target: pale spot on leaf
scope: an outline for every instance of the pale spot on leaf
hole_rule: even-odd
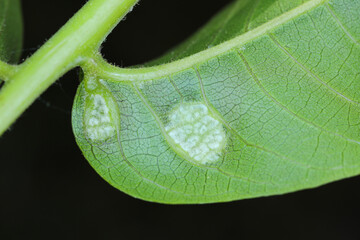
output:
[[[206,105],[199,103],[189,103],[178,106],[170,115],[169,118],[170,122],[165,129],[172,140],[184,151],[189,155],[192,160],[202,164],[205,164],[217,161],[220,157],[222,151],[225,145],[225,133],[222,124],[210,114]]]
[[[113,123],[111,118],[110,109],[104,97],[99,94],[93,94],[88,97],[88,106],[85,111],[85,124],[86,134],[88,138],[94,141],[102,141],[107,139],[111,137],[115,134],[116,129]]]

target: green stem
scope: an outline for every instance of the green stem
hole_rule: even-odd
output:
[[[18,67],[13,65],[10,65],[2,61],[0,61],[0,83],[1,81],[1,80],[6,81],[7,81],[14,75],[17,70]]]
[[[79,65],[87,56],[92,54],[97,51],[104,39],[117,24],[131,9],[136,4],[138,0],[90,0],[70,21],[30,58],[20,66],[17,72],[12,76],[11,81],[7,82],[0,93],[0,135],[7,129],[36,98],[61,76],[71,69]]]

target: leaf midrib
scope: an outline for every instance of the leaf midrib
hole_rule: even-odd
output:
[[[105,66],[106,75],[113,80],[126,81],[144,81],[164,77],[186,69],[231,50],[236,47],[243,45],[250,41],[267,33],[279,26],[321,5],[330,0],[312,0],[301,5],[279,16],[256,28],[218,45],[173,62],[157,66],[140,68],[120,68],[110,65]]]

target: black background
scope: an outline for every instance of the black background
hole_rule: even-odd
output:
[[[35,102],[0,140],[0,239],[144,239],[191,239],[195,238],[218,239],[360,239],[360,177],[348,179],[318,188],[285,195],[219,204],[184,206],[170,206],[145,202],[128,196],[110,186],[96,174],[83,157],[75,142],[71,129],[70,112],[78,81],[77,71],[72,71],[55,84]],[[119,25],[106,42],[102,50],[107,59],[122,66],[127,66],[142,63],[160,55],[165,51],[187,37],[204,23],[223,6],[230,1],[180,0],[143,0],[127,18]],[[36,50],[84,4],[86,0],[24,0],[23,5],[25,28],[25,42],[23,55],[24,59]]]

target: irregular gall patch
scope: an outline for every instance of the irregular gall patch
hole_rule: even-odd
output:
[[[84,80],[85,84],[84,83],[86,95],[85,105],[84,120],[84,127],[87,138],[93,141],[104,141],[116,135],[117,129],[117,124],[119,124],[119,115],[117,107],[115,102],[110,92],[106,89],[106,84],[103,80],[90,77],[86,77]]]
[[[88,105],[85,111],[85,124],[86,134],[91,140],[96,141],[102,141],[107,139],[111,137],[115,134],[116,129],[113,123],[109,107],[104,97],[99,94],[93,94],[95,95],[90,95],[88,101]]]
[[[221,153],[225,146],[226,136],[222,124],[210,114],[207,106],[201,103],[186,103],[179,106],[173,110],[169,117],[169,123],[165,128],[166,132],[177,145],[189,155],[192,160],[198,163],[203,164],[211,163],[217,161],[220,157]]]

